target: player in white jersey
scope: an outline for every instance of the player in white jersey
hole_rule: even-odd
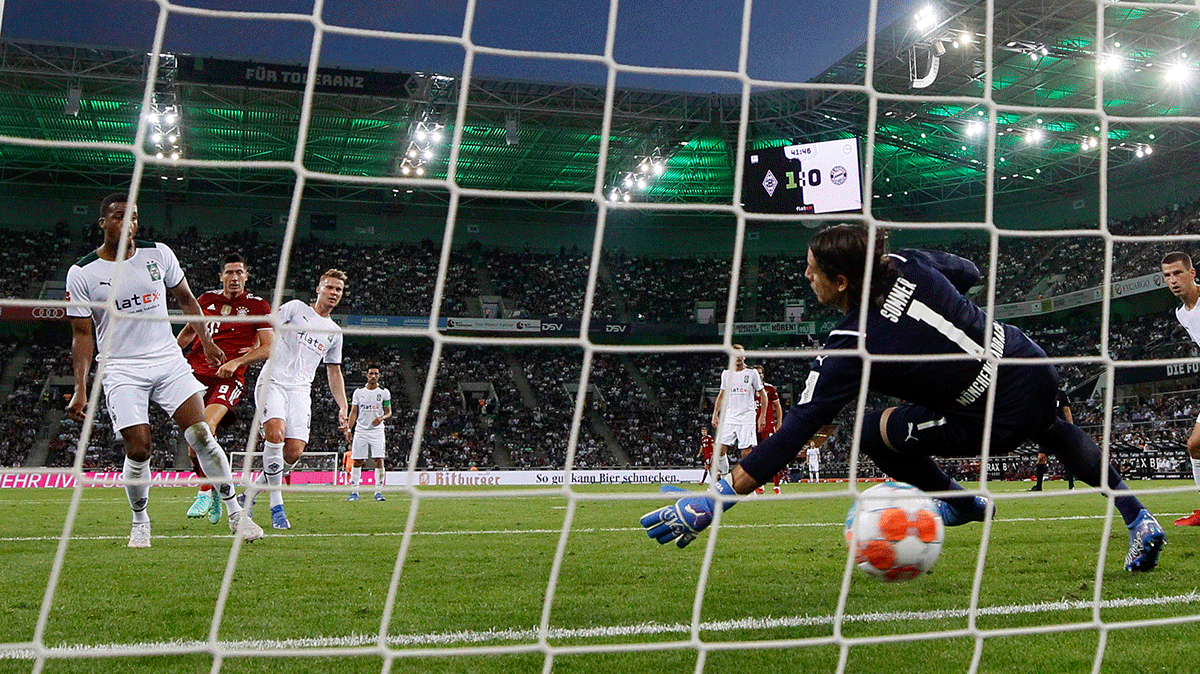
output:
[[[262,537],[263,530],[241,514],[241,509],[235,500],[228,460],[204,419],[203,387],[196,379],[176,343],[168,319],[166,294],[169,289],[186,315],[203,316],[172,249],[163,244],[133,240],[138,228],[137,207],[123,194],[111,194],[101,202],[99,225],[105,235],[102,245],[71,267],[67,275],[67,301],[79,304],[66,309],[72,325],[72,356],[75,384],[67,412],[76,421],[84,422],[88,398],[88,380],[97,342],[108,360],[103,361],[101,380],[114,431],[121,434],[126,452],[122,476],[134,518],[128,547],[150,547],[150,521],[147,511],[150,475],[151,437],[148,409],[151,400],[174,419],[228,508],[230,529],[249,541]],[[225,355],[204,330],[200,342],[208,361],[215,366],[225,361]],[[127,245],[123,259],[118,263],[118,253],[123,237]]]
[[[820,451],[816,445],[810,443],[806,450],[806,454],[809,477],[811,483],[819,483],[820,479]]]
[[[718,456],[717,461],[719,477],[730,472],[729,448],[734,447],[743,450],[757,446],[757,433],[765,428],[768,402],[761,377],[756,370],[746,367],[744,347],[734,344],[734,368],[723,370],[721,377],[721,388],[715,403],[711,423],[717,430]]]
[[[385,476],[384,462],[386,454],[384,422],[392,417],[391,398],[389,389],[379,386],[380,370],[378,364],[369,364],[367,370],[367,383],[365,387],[355,390],[351,399],[349,423],[353,429],[351,483],[352,491],[346,501],[357,501],[362,468],[367,458],[372,458],[375,472],[375,501],[386,501],[381,491]]]
[[[1161,261],[1161,270],[1166,284],[1171,291],[1183,303],[1174,310],[1176,318],[1196,344],[1200,346],[1200,310],[1197,306],[1200,301],[1200,287],[1196,282],[1196,271],[1189,255],[1183,252],[1175,251],[1164,256]],[[1198,417],[1187,442],[1187,448],[1193,470],[1193,476],[1197,486],[1200,490],[1200,417]],[[1200,508],[1191,514],[1175,520],[1175,524],[1181,526],[1200,526]]]
[[[317,285],[315,301],[310,304],[297,300],[288,301],[278,309],[278,329],[272,345],[259,345],[248,358],[260,351],[271,354],[256,383],[255,402],[261,411],[263,444],[263,471],[254,484],[270,486],[272,526],[277,529],[290,529],[291,525],[284,511],[281,487],[285,470],[290,471],[302,456],[308,443],[311,418],[311,385],[316,369],[324,362],[330,390],[338,407],[338,425],[349,441],[347,400],[341,367],[342,347],[342,329],[329,317],[345,292],[346,273],[332,268],[321,275]]]

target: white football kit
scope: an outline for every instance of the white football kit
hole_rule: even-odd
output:
[[[723,370],[721,378],[721,389],[725,392],[724,409],[720,414],[720,427],[718,441],[721,445],[735,446],[741,449],[757,446],[757,415],[756,404],[757,392],[763,390],[764,385],[756,369],[746,367],[740,371],[729,369]]]
[[[1200,302],[1189,311],[1183,304],[1176,308],[1175,313],[1177,319],[1196,345],[1200,345]],[[1196,424],[1200,424],[1200,415],[1196,420]]]
[[[278,313],[282,324],[275,337],[273,351],[257,381],[255,392],[256,403],[262,410],[262,421],[279,418],[285,421],[285,438],[308,442],[311,418],[311,386],[317,367],[323,363],[327,365],[340,365],[342,356],[342,330],[332,319],[320,316],[311,306],[300,300],[291,300],[281,306]]]
[[[386,453],[384,426],[382,422],[376,425],[372,424],[375,419],[383,417],[391,399],[389,390],[383,387],[370,388],[363,387],[354,391],[351,406],[357,406],[358,412],[352,444],[352,459],[357,460],[369,458],[384,458]]]
[[[74,303],[103,303],[103,307],[67,306],[68,318],[92,318],[99,353],[109,355],[101,380],[114,431],[149,422],[148,405],[151,399],[170,416],[191,396],[206,389],[197,381],[177,344],[169,322],[166,299],[167,291],[184,281],[184,276],[174,252],[163,243],[133,241],[133,256],[120,263],[104,260],[94,252],[77,261],[67,272],[67,301]],[[163,320],[137,320],[143,318],[154,318]]]

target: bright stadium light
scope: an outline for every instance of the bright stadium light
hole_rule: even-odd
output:
[[[438,143],[442,142],[443,137],[443,133],[436,131],[431,134],[431,138],[433,142]]]
[[[1153,149],[1150,145],[1146,145],[1143,150],[1145,155],[1149,155],[1153,153]]]
[[[429,160],[433,158],[433,152],[430,150],[425,150],[422,156],[425,160]]]
[[[160,133],[154,133],[151,137],[152,142],[157,143],[161,142],[162,138],[162,134]]]
[[[421,176],[423,176],[425,171],[423,167],[418,167],[414,170],[416,171],[416,175]]]
[[[427,133],[423,130],[419,130],[415,135],[416,140],[420,142],[424,142],[427,137]]]
[[[1043,132],[1039,129],[1034,129],[1029,131],[1025,135],[1025,140],[1027,144],[1033,144],[1039,142],[1043,137]]]
[[[639,189],[645,190],[647,186],[647,181],[644,179],[640,179],[637,181],[637,185]]]
[[[1113,53],[1101,58],[1099,66],[1102,72],[1116,72],[1120,70],[1123,64],[1123,59],[1119,54]]]
[[[173,160],[177,160],[181,157],[179,152],[173,152],[171,155],[171,159]]]
[[[1135,153],[1138,158],[1142,158],[1146,155],[1143,149],[1139,147],[1136,151]]]
[[[1188,78],[1189,74],[1189,70],[1187,65],[1183,63],[1178,63],[1168,68],[1164,75],[1165,80],[1169,83],[1179,84],[1185,82]]]
[[[164,154],[165,153],[160,152],[156,153],[156,158],[158,159],[162,159],[164,158]]]
[[[411,174],[411,169],[408,165],[404,165],[401,170],[403,175],[407,175],[406,176]]]
[[[165,124],[169,125],[173,125],[177,122],[177,117],[174,112],[170,112],[165,115],[164,120]]]
[[[653,163],[653,171],[656,175],[660,175],[664,173],[665,169],[665,165],[662,163]]]
[[[932,29],[939,21],[932,5],[927,4],[919,11],[914,16],[914,23],[917,30],[923,33]]]

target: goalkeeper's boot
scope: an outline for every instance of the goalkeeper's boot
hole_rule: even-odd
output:
[[[211,505],[207,513],[209,524],[217,524],[222,520],[223,512],[223,505],[220,497],[211,497]],[[211,494],[214,492],[212,491],[206,492]]]
[[[247,516],[243,525],[241,523],[244,511],[238,513],[234,513],[229,516],[228,521],[230,529],[235,535],[239,534],[239,525],[242,530],[240,533],[244,541],[249,542],[262,538],[265,535],[263,529]]]
[[[142,523],[133,523],[128,542],[128,547],[135,548],[151,548],[151,529],[149,521]]]
[[[381,492],[376,492],[374,495],[374,500],[377,501],[386,501],[386,499]]]
[[[291,528],[290,522],[286,516],[282,505],[281,505],[271,507],[271,515],[272,525],[274,529],[286,530]]]
[[[1179,526],[1200,526],[1200,510],[1195,510],[1192,514],[1179,518],[1174,521],[1174,525]]]
[[[211,490],[197,492],[193,503],[189,508],[187,512],[187,517],[192,518],[197,518],[204,517],[210,510],[213,499]]]
[[[1130,531],[1130,548],[1125,560],[1125,570],[1132,572],[1146,572],[1155,568],[1162,550],[1165,544],[1165,533],[1154,517],[1144,508],[1139,514],[1136,520],[1128,527]]]
[[[350,502],[358,501],[359,499],[359,494],[356,492],[352,492],[347,498],[346,500]]]
[[[941,499],[934,499],[935,506],[945,526],[949,527],[962,525],[970,522],[983,521],[989,508],[990,508],[994,516],[995,508],[987,498],[976,496],[973,500],[973,507],[967,508],[957,507]]]

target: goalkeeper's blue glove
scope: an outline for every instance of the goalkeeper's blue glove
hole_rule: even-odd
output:
[[[675,503],[658,509],[644,515],[639,522],[647,529],[648,536],[657,540],[661,545],[674,540],[679,548],[685,547],[696,538],[699,533],[711,524],[715,508],[715,499],[706,495],[696,495],[681,498]],[[718,493],[726,495],[735,495],[734,488],[723,478],[714,485]],[[664,485],[661,491],[688,491],[669,485]],[[722,509],[727,510],[734,505],[735,501],[725,501]]]

